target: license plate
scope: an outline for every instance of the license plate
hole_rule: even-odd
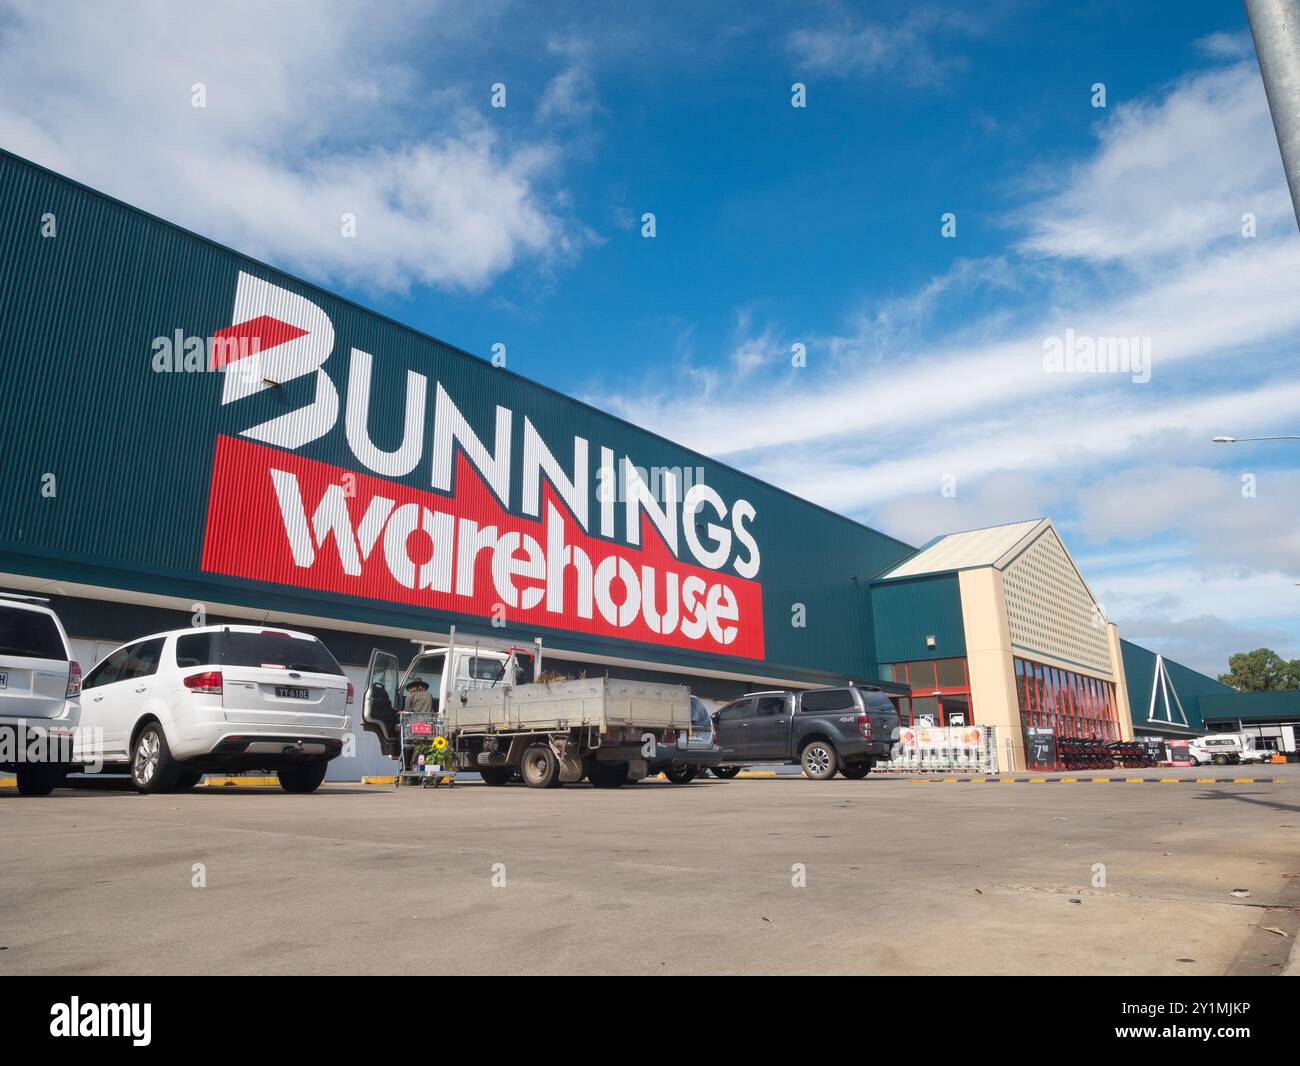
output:
[[[295,699],[305,700],[309,698],[309,690],[304,688],[280,686],[276,686],[275,691],[276,698]]]
[[[0,688],[4,688],[7,687],[7,673],[3,672],[0,672]]]

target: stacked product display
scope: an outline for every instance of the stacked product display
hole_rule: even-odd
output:
[[[1114,764],[1110,749],[1104,741],[1067,737],[1058,737],[1057,742],[1057,756],[1059,766],[1066,770],[1111,769]]]
[[[1159,764],[1145,744],[1134,742],[1117,742],[1109,745],[1109,749],[1114,765],[1133,768],[1144,767],[1153,767]]]

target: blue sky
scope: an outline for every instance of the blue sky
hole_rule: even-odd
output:
[[[1229,652],[1266,644],[1300,657],[1299,451],[1286,445],[1211,446],[1210,436],[1297,431],[1300,247],[1241,5],[1216,3],[969,4],[537,5],[493,3],[78,5],[0,1],[0,145],[341,292],[476,353],[504,342],[511,369],[593,402],[916,544],[945,531],[1051,514],[1108,613],[1126,635],[1201,669],[1220,671]],[[1146,340],[1151,375],[1047,373],[1045,343],[1068,336]],[[340,239],[339,215],[356,214],[357,237]],[[791,83],[807,85],[807,108],[791,108]],[[654,211],[658,235],[642,238],[640,216]],[[956,214],[957,237],[940,236],[942,213]],[[506,84],[506,108],[489,106],[495,82]],[[792,344],[806,345],[807,367],[791,367]],[[1106,108],[1092,107],[1093,84],[1105,84]],[[193,84],[203,83],[207,107],[192,107]]]

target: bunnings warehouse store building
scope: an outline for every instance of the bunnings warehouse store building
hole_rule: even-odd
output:
[[[1123,640],[1101,611],[1049,519],[942,536],[918,550],[13,156],[0,152],[0,341],[6,386],[0,394],[0,587],[50,597],[85,668],[122,642],[203,619],[294,626],[324,639],[359,690],[372,646],[410,657],[412,640],[478,633],[542,642],[552,667],[683,681],[703,698],[720,701],[757,688],[884,680],[910,725],[992,730],[999,768],[1024,769],[1028,730],[1117,741],[1145,733],[1195,736],[1207,701],[1220,710],[1236,698],[1224,686]],[[390,772],[372,736],[359,730],[355,756],[331,764],[334,779]]]

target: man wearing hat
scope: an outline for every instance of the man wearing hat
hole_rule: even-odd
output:
[[[434,702],[427,682],[418,677],[410,681],[406,687],[407,697],[405,710],[412,713],[432,713],[434,709]]]

